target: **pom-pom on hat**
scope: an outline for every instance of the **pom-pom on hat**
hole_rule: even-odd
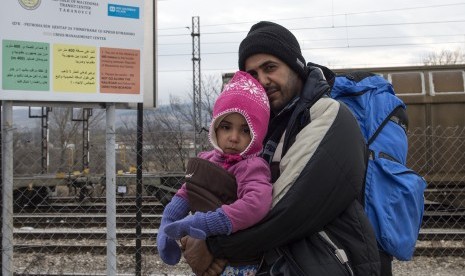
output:
[[[278,58],[288,65],[302,80],[306,80],[306,63],[304,58],[302,55],[300,46],[295,36],[286,28],[276,23],[266,21],[262,21],[253,25],[245,38],[244,38],[239,47],[239,69],[245,72],[245,62],[247,58],[253,55],[262,53],[272,55]]]
[[[210,141],[214,148],[222,152],[218,145],[216,137],[216,129],[223,118],[230,114],[235,112],[241,114],[245,119],[249,127],[251,134],[251,141],[247,148],[239,154],[244,158],[257,155],[261,152],[263,140],[266,134],[269,122],[270,112],[269,100],[264,89],[259,82],[246,72],[238,71],[226,85],[216,101],[213,110],[213,116],[209,132]]]

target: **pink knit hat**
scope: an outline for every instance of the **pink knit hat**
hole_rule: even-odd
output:
[[[210,141],[216,150],[222,151],[218,146],[216,138],[216,128],[224,117],[231,113],[239,113],[244,116],[249,126],[251,133],[251,141],[247,148],[239,154],[243,157],[256,156],[261,152],[263,140],[266,134],[269,122],[270,112],[269,100],[264,89],[258,81],[253,78],[250,74],[241,71],[237,71],[231,80],[225,86],[222,92],[216,100],[213,110],[213,117],[209,132]]]

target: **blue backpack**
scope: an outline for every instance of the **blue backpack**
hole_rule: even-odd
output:
[[[331,91],[331,97],[346,104],[357,119],[369,150],[368,166],[365,178],[364,201],[364,208],[374,228],[379,248],[383,251],[401,260],[410,260],[413,255],[421,224],[424,210],[424,191],[426,187],[426,183],[424,179],[406,166],[408,147],[407,129],[408,123],[405,104],[396,96],[391,84],[382,77],[368,72],[361,71],[337,76]]]

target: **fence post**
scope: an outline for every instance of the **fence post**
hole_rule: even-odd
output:
[[[116,247],[117,242],[116,237],[116,173],[115,169],[116,165],[115,154],[115,104],[107,104],[106,111],[106,208],[107,218],[106,222],[107,226],[107,275],[112,276],[116,275],[117,270],[116,263],[117,252]]]
[[[12,101],[3,101],[2,104],[2,162],[2,170],[2,223],[2,275],[13,275],[13,245],[14,247],[13,238],[13,126]]]
[[[143,188],[142,190],[143,180],[142,176],[143,150],[143,103],[138,103],[137,108],[137,136],[136,140],[137,154],[137,165],[136,188],[136,208],[137,206],[136,215],[136,253],[135,257],[136,261],[136,275],[139,276],[141,275],[142,265],[142,246],[141,239],[142,225],[141,227],[142,219],[142,196]]]

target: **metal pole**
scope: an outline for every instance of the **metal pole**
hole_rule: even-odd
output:
[[[200,64],[201,60],[200,55],[200,21],[199,16],[194,16],[196,17],[192,17],[192,50],[193,72],[193,104],[194,126],[194,147],[195,156],[197,156],[198,152],[201,151],[200,132],[202,127],[201,110],[201,75]]]
[[[41,174],[45,174],[48,173],[48,166],[47,168],[48,160],[47,161],[48,154],[48,136],[47,138],[48,130],[48,107],[41,107],[41,133],[42,137],[41,144]]]
[[[82,137],[83,135],[82,146],[82,170],[83,172],[87,169],[89,168],[89,159],[90,161],[89,154],[90,135],[89,130],[89,117],[92,116],[92,109],[88,108],[85,108],[82,110],[83,114],[83,127],[82,132],[83,130]]]
[[[88,169],[89,163],[89,146],[90,142],[89,129],[89,117],[92,116],[92,108],[82,108],[82,115],[80,119],[78,118],[74,118],[74,111],[72,114],[72,121],[81,121],[83,122],[82,135],[82,168],[81,168],[83,172],[87,169]]]
[[[106,205],[107,221],[106,219],[107,227],[107,275],[111,276],[115,276],[117,271],[116,262],[116,246],[117,242],[116,237],[116,176],[115,166],[116,168],[115,151],[115,104],[111,103],[106,106]]]
[[[143,103],[137,103],[137,140],[136,144],[137,152],[137,156],[136,160],[137,164],[136,189],[136,256],[136,275],[139,276],[141,275],[142,262],[141,249],[141,236],[142,228],[141,230],[142,212],[142,184],[143,186],[142,178],[143,150],[142,152],[143,146]]]
[[[13,275],[13,194],[13,126],[12,101],[3,101],[2,104],[2,178],[2,204],[3,202],[2,211],[2,275]]]
[[[45,174],[48,173],[49,159],[49,152],[48,148],[49,138],[49,131],[48,124],[49,120],[48,115],[51,110],[52,110],[51,107],[41,107],[41,114],[39,115],[32,115],[31,106],[29,106],[29,118],[40,118],[41,120],[41,174]]]

